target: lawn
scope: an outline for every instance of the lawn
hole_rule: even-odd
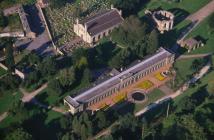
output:
[[[190,37],[194,37],[198,36],[202,38],[204,41],[205,39],[205,46],[203,47],[198,48],[195,50],[187,54],[194,54],[205,53],[214,52],[214,45],[213,47],[214,41],[214,31],[211,31],[211,30],[208,25],[208,21],[210,17],[209,17],[207,18],[201,23],[189,34],[188,38]]]
[[[176,83],[176,87],[178,87],[184,83],[188,78],[188,76],[193,74],[193,70],[191,68],[192,62],[197,59],[193,58],[192,58],[190,59],[178,60],[176,61],[174,66],[177,70],[175,71],[177,71],[176,80],[175,79]]]
[[[20,100],[20,99],[22,96],[23,95],[19,92],[16,92],[12,93],[6,93],[1,97],[0,98],[0,114],[2,114],[4,112],[8,111],[11,106],[12,106],[13,102]]]
[[[161,91],[158,89],[154,89],[153,91],[147,94],[147,98],[148,98],[146,102],[142,104],[135,104],[134,112],[136,112],[144,108],[151,103],[152,103],[164,96],[166,95]]]
[[[206,87],[204,88],[208,90],[206,91],[211,91],[211,89],[214,89],[213,84],[212,86],[214,79],[214,71],[212,71],[206,75],[200,80],[201,82],[201,84],[194,86],[196,87],[190,88],[182,94],[176,98],[175,99],[175,105],[180,103],[178,102],[181,100],[186,96],[190,96],[194,93],[198,91],[199,88],[204,87]]]
[[[161,8],[166,10],[179,9],[181,11],[186,12],[190,14],[195,12],[205,5],[212,0],[182,0],[182,1],[178,3],[174,2],[169,2],[162,0],[151,0],[145,7],[147,8],[144,8],[138,13],[139,17],[145,16],[144,15],[144,11],[147,9],[152,9]]]
[[[0,76],[1,76],[7,73],[8,72],[0,67]]]

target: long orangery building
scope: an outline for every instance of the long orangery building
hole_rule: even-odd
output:
[[[114,94],[116,94],[123,89],[128,86],[135,83],[149,74],[150,74],[158,70],[163,67],[167,66],[171,66],[174,62],[174,54],[163,48],[160,48],[155,54],[140,62],[139,62],[135,65],[121,72],[107,80],[94,86],[86,91],[79,94],[75,97],[68,96],[64,98],[64,103],[69,106],[69,111],[73,114],[84,111],[85,110],[90,110],[90,106],[91,106]]]

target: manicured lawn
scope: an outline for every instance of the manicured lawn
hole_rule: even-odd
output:
[[[210,17],[209,17],[206,19],[195,28],[188,37],[188,38],[190,37],[194,37],[199,36],[203,38],[204,41],[205,39],[205,46],[203,47],[198,48],[195,50],[187,54],[194,54],[205,53],[214,52],[214,45],[213,47],[214,41],[214,31],[211,31],[208,25],[208,21]]]
[[[177,73],[176,80],[175,79],[177,87],[180,87],[178,86],[182,84],[187,80],[188,76],[188,75],[192,75],[193,74],[193,70],[191,68],[192,62],[197,59],[193,58],[191,59],[177,60],[175,63],[175,68],[177,69]]]
[[[146,6],[146,8],[144,8],[138,13],[139,17],[142,17],[144,14],[145,9],[152,9],[161,8],[166,10],[175,9],[179,9],[183,11],[185,11],[189,13],[192,13],[198,10],[205,5],[210,1],[212,0],[182,0],[182,2],[177,3],[173,2],[169,2],[162,0],[151,0]]]
[[[175,99],[175,105],[180,103],[178,102],[183,99],[185,96],[189,96],[196,92],[197,92],[200,87],[205,87],[205,90],[206,88],[209,92],[211,89],[212,87],[213,89],[213,84],[212,86],[214,79],[214,71],[211,72],[206,75],[200,80],[201,82],[201,84],[197,85],[193,88],[190,88],[182,94],[176,98]]]
[[[16,101],[21,100],[19,99],[23,96],[22,95],[20,92],[16,92],[14,93],[6,93],[1,97],[0,98],[0,114],[2,114],[4,112],[8,111],[8,110],[12,105],[14,101]]]
[[[1,68],[0,69],[0,76],[1,76],[7,73],[6,70],[5,70]]]
[[[134,112],[136,112],[142,109],[151,103],[152,103],[159,99],[165,95],[163,92],[158,89],[154,89],[153,91],[147,94],[147,97],[148,99],[145,103],[141,104],[135,104]]]

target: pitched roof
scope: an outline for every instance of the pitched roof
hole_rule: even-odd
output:
[[[80,24],[82,24],[87,27],[87,30],[90,35],[92,35],[92,36],[97,34],[103,31],[119,24],[122,23],[123,19],[118,10],[116,9],[112,9],[110,10],[106,10],[102,11],[99,13],[93,16],[87,18],[81,21],[80,20]]]

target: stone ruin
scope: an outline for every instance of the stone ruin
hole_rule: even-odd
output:
[[[154,11],[146,10],[145,13],[147,16],[148,14],[150,18],[151,17],[154,22],[155,23],[158,30],[162,33],[164,33],[164,31],[168,31],[172,29],[173,28],[174,20],[175,17],[174,14],[168,11],[162,10]]]

